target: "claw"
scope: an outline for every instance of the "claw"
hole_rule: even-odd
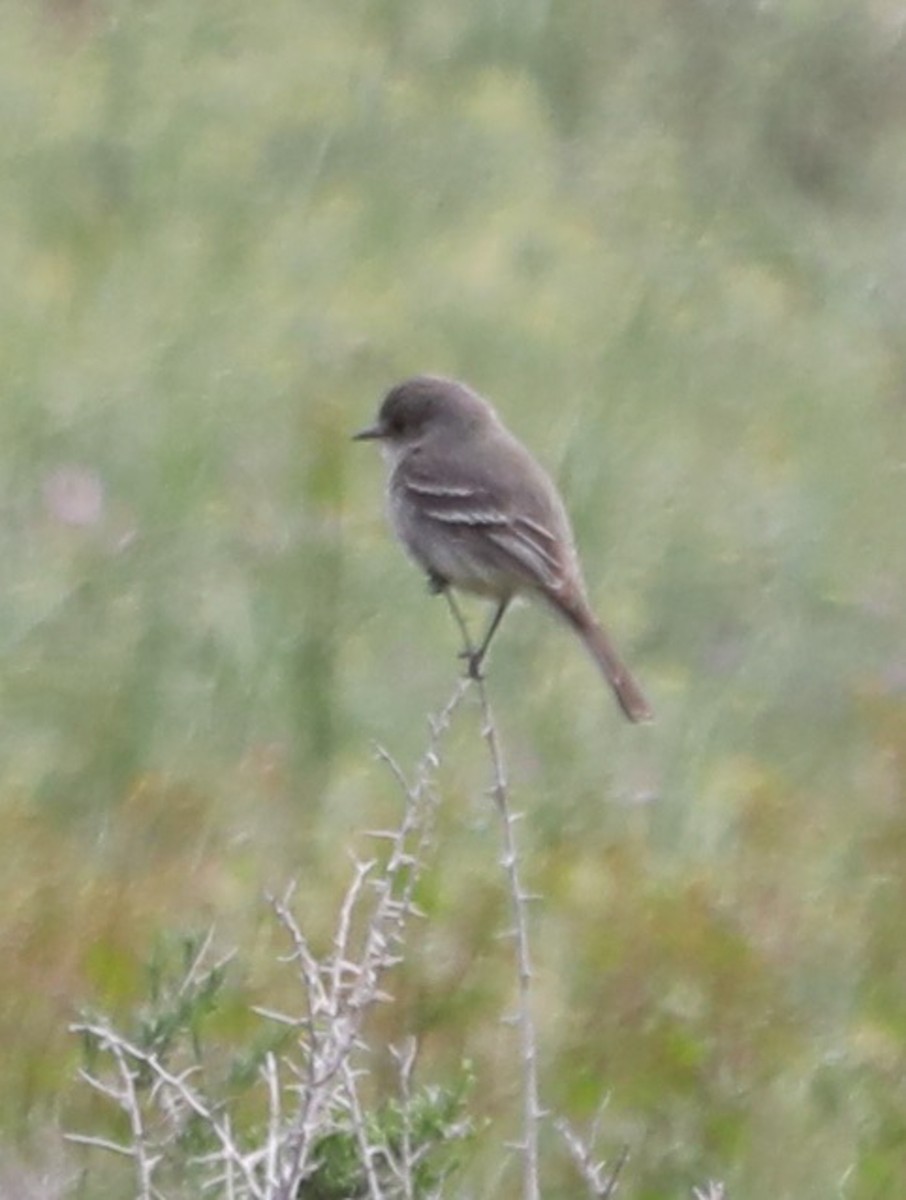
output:
[[[467,665],[466,670],[467,677],[477,682],[483,681],[484,676],[481,670],[483,655],[475,651],[461,651],[458,655],[459,658],[465,660]]]

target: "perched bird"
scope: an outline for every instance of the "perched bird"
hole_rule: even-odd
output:
[[[488,401],[463,383],[441,377],[418,376],[397,384],[385,395],[375,424],[354,435],[356,440],[379,438],[390,470],[388,486],[390,519],[395,533],[413,559],[427,572],[432,590],[442,592],[449,588],[478,594],[496,602],[496,609],[481,645],[470,656],[469,672],[476,678],[495,631],[514,596],[527,594],[542,599],[577,632],[606,678],[627,718],[635,723],[652,719],[649,703],[590,608],[569,518],[555,484],[522,444],[507,430]]]

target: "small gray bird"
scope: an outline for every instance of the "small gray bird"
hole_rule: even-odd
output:
[[[489,403],[463,383],[439,377],[418,376],[393,386],[384,399],[375,424],[355,435],[355,440],[380,439],[389,468],[389,513],[394,531],[412,558],[427,572],[432,590],[441,592],[451,587],[495,600],[496,610],[480,647],[470,656],[470,673],[476,677],[494,634],[511,600],[522,593],[540,597],[578,633],[610,684],[627,719],[636,722],[651,720],[652,712],[644,696],[591,610],[568,516],[554,483],[521,443],[504,426]]]

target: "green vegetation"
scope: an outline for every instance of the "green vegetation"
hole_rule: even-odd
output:
[[[252,1054],[237,1050],[211,1020],[219,1007],[229,1007],[224,962],[210,965],[211,938],[187,938],[157,954],[149,972],[149,995],[129,1030],[113,1029],[105,1019],[88,1017],[75,1028],[84,1041],[83,1081],[108,1105],[108,1123],[115,1129],[116,1161],[124,1176],[113,1194],[136,1193],[142,1197],[247,1196],[276,1195],[321,1200],[380,1195],[408,1200],[439,1196],[447,1177],[460,1165],[459,1145],[473,1132],[464,1104],[472,1082],[467,1066],[446,1086],[412,1087],[417,1048],[413,1040],[384,1054],[397,1067],[396,1097],[364,1101],[360,1095],[372,1072],[356,1060],[373,1057],[363,1038],[360,1053],[347,1054],[351,994],[341,976],[356,986],[350,960],[339,954],[320,971],[315,957],[288,955],[283,973],[296,980],[297,1002],[292,1014],[256,1013],[260,1024],[271,1028],[252,1040]],[[277,918],[297,950],[307,939],[293,918]],[[70,1139],[110,1153],[110,1140],[100,1147],[97,1134],[69,1134]]]
[[[372,451],[348,442],[391,381],[423,369],[455,374],[481,388],[556,474],[570,503],[595,602],[658,709],[655,726],[628,728],[578,647],[540,611],[511,615],[494,650],[489,682],[509,760],[527,879],[544,900],[533,908],[542,1094],[547,1105],[581,1125],[610,1093],[601,1154],[630,1147],[619,1196],[661,1200],[721,1178],[734,1200],[881,1200],[906,1194],[906,224],[906,50],[898,5],[818,0],[463,1],[458,4],[49,0],[4,6],[0,19],[0,490],[2,710],[0,725],[0,1188],[5,1160],[45,1161],[57,1131],[98,1122],[99,1105],[74,1079],[82,1050],[66,1027],[84,1003],[126,1020],[148,994],[144,963],[165,933],[208,928],[240,954],[211,1018],[224,1045],[249,1049],[248,1003],[279,1007],[276,940],[262,895],[295,877],[306,930],[329,939],[356,832],[394,822],[399,790],[369,749],[378,740],[407,765],[457,672],[455,629],[388,537],[379,510],[383,474]],[[479,1134],[461,1153],[471,1195],[497,1181],[501,1144],[516,1131],[518,1070],[507,1027],[513,973],[497,835],[474,706],[458,714],[444,761],[435,857],[419,885],[420,923],[372,1032],[380,1042],[419,1036],[418,1086],[452,1087],[466,1058],[477,1083],[465,1100]],[[551,1131],[543,1148],[547,1197],[576,1196],[574,1169]],[[83,1197],[105,1196],[104,1163],[93,1160]],[[517,1196],[518,1171],[496,1193]]]

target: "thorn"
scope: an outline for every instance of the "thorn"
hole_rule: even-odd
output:
[[[387,865],[387,871],[392,872],[396,871],[404,867],[412,867],[417,861],[411,853],[402,852],[391,857]]]
[[[503,785],[497,784],[484,789],[484,794],[496,802],[498,800],[501,793],[506,793],[507,789],[507,785],[504,781]],[[525,818],[525,812],[512,810],[507,815],[507,819],[510,824],[515,824]]]

